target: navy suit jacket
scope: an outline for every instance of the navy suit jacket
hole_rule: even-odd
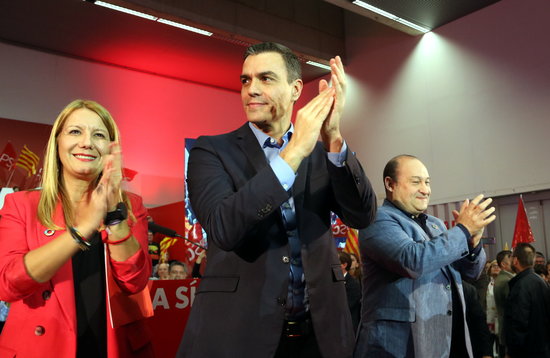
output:
[[[429,215],[426,223],[432,238],[408,215],[386,200],[377,213],[375,222],[366,229],[360,231],[359,240],[363,264],[363,297],[362,320],[355,353],[355,357],[412,357],[425,358],[449,357],[452,321],[452,285],[454,284],[460,295],[464,318],[464,302],[461,277],[461,273],[469,277],[477,277],[483,268],[485,261],[485,253],[483,249],[474,261],[470,260],[467,239],[463,231],[458,227],[447,230],[441,220]],[[466,323],[464,323],[466,342],[471,357],[471,346]]]
[[[351,357],[353,349],[354,336],[345,293],[344,280],[331,230],[330,211],[335,212],[348,226],[364,228],[373,221],[376,209],[376,199],[371,186],[354,154],[348,149],[344,167],[336,167],[328,160],[326,152],[319,142],[309,157],[301,163],[291,193],[284,190],[268,163],[264,153],[247,123],[236,131],[217,136],[199,138],[191,151],[187,179],[191,204],[200,222],[208,234],[207,262],[178,354],[179,357],[273,357],[282,333],[289,278],[290,251],[280,207],[292,195],[294,199],[299,237],[302,243],[301,255],[308,292],[311,317],[321,352],[327,357]]]

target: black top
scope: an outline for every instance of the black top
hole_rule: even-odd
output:
[[[543,358],[550,358],[550,290],[547,285],[541,277],[534,273],[533,268],[529,268],[519,273],[508,282],[510,289],[509,293],[507,297],[504,312],[504,320],[503,329],[505,337],[507,354],[514,358],[532,357]]]
[[[97,232],[92,239],[94,243],[88,251],[81,251],[73,256],[72,261],[77,321],[77,358],[96,358],[107,357],[106,312],[105,268],[104,249],[100,236]]]

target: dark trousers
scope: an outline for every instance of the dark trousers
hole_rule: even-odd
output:
[[[460,297],[457,289],[454,283],[452,283],[452,308],[453,312],[452,319],[452,336],[451,343],[450,354],[449,358],[459,358],[468,357],[465,335],[464,318]]]
[[[301,321],[285,321],[283,328],[283,332],[274,358],[320,358],[322,357],[314,332],[311,320],[308,318]]]

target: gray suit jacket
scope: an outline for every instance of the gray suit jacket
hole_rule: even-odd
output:
[[[324,357],[351,357],[354,343],[354,334],[346,299],[344,279],[331,231],[330,212],[335,212],[347,225],[364,228],[374,220],[376,205],[374,192],[358,161],[349,149],[344,167],[338,168],[331,164],[325,151],[319,143],[309,157],[302,162],[291,192],[284,190],[279,182],[249,126],[245,125],[233,132],[213,137],[200,137],[190,152],[188,180],[190,199],[194,210],[208,235],[207,261],[204,274],[198,289],[177,357],[194,358],[244,357],[265,358],[273,357],[282,333],[289,278],[289,243],[279,207],[292,195],[294,199],[299,235],[302,245],[301,256],[309,297],[309,307],[316,337]]]
[[[505,340],[503,328],[504,326],[504,315],[505,305],[506,299],[509,293],[509,287],[508,282],[514,277],[513,273],[501,270],[495,279],[494,288],[494,295],[497,312],[498,331],[497,333],[499,337],[499,342],[501,345],[505,345]]]
[[[458,227],[447,230],[442,221],[432,216],[428,216],[427,224],[432,240],[413,219],[386,200],[383,206],[378,210],[375,222],[366,229],[361,231],[359,239],[364,268],[362,323],[357,339],[355,357],[407,357],[428,358],[448,357],[450,352],[452,320],[452,289],[451,285],[455,284],[460,296],[464,317],[464,300],[462,286],[461,273],[469,277],[477,277],[483,268],[485,261],[485,252],[481,250],[480,255],[472,261],[468,256],[469,252],[467,240],[463,231]],[[466,322],[464,321],[466,344],[471,357],[471,346]]]

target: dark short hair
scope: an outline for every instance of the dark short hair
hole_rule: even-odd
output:
[[[250,56],[268,52],[272,52],[279,53],[282,57],[285,63],[287,71],[287,79],[289,83],[302,78],[302,74],[301,65],[299,60],[297,56],[287,47],[283,45],[277,43],[271,42],[265,42],[249,46],[246,50],[244,54],[244,60]]]
[[[183,267],[185,272],[187,272],[187,268],[186,266],[183,262],[175,260],[170,263],[170,272],[174,266],[181,266]]]
[[[548,276],[548,270],[546,266],[547,265],[541,264],[537,264],[535,265],[534,266],[534,272],[539,275],[544,274],[542,275]]]
[[[346,252],[342,251],[340,251],[339,254],[339,259],[341,264],[346,264],[345,268],[347,272],[351,268],[352,262],[352,260],[350,254]]]
[[[545,258],[544,254],[542,252],[538,251],[536,251],[536,257],[540,257]]]
[[[513,252],[512,256],[517,258],[519,262],[522,267],[533,267],[534,263],[535,253],[535,248],[531,245],[527,243],[518,243]]]
[[[383,182],[385,182],[385,177],[390,177],[393,181],[397,181],[397,172],[399,164],[399,160],[403,158],[418,159],[418,158],[412,155],[406,154],[401,154],[397,156],[396,156],[389,160],[384,169],[383,174]]]
[[[496,259],[499,266],[501,266],[502,261],[506,258],[511,256],[512,255],[512,251],[508,250],[502,250],[497,254]]]

